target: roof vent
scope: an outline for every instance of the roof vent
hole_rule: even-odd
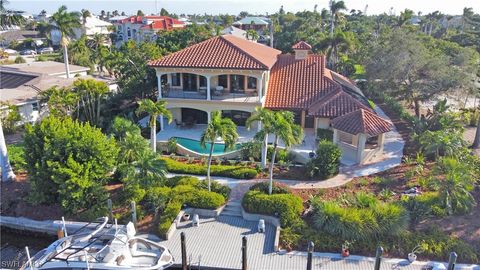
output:
[[[295,59],[298,60],[302,60],[307,58],[309,53],[311,52],[312,46],[307,43],[303,41],[300,41],[292,46],[293,51],[294,49],[295,55]]]

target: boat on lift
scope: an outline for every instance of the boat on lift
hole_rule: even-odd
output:
[[[161,270],[166,269],[173,264],[174,259],[169,250],[163,246],[150,240],[135,236],[136,232],[133,223],[130,222],[125,226],[121,228],[115,224],[108,224],[108,217],[103,217],[97,222],[88,223],[73,234],[62,238],[56,241],[30,258],[21,269],[23,270],[44,269],[87,269],[118,270],[130,269],[151,270]]]

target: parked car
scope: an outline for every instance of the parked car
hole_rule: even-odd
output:
[[[21,53],[19,54],[24,55],[35,55],[37,54],[35,50],[32,50],[29,49],[25,50],[21,51]]]
[[[55,50],[51,47],[44,47],[46,48],[42,48],[39,50],[39,54],[47,54],[55,52],[53,51]]]
[[[4,49],[4,52],[10,55],[14,55],[18,54],[18,51],[11,49]]]

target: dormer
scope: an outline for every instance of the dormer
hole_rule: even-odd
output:
[[[311,52],[312,46],[307,43],[303,41],[300,41],[292,46],[293,51],[294,49],[295,56],[295,60],[302,60],[307,58],[309,53]]]

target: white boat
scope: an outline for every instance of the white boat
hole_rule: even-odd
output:
[[[108,224],[108,217],[102,217],[100,223],[89,223],[83,227],[74,234],[60,239],[54,242],[48,247],[40,251],[25,264],[21,269],[102,269],[106,270],[133,269],[145,269],[158,270],[165,269],[171,266],[174,260],[169,250],[163,246],[144,238],[139,237],[135,237],[136,232],[133,224],[130,221],[124,228],[120,229],[117,225]]]

